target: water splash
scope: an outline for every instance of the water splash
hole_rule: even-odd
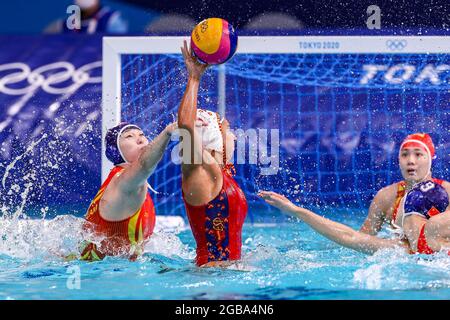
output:
[[[158,233],[154,233],[150,238],[149,242],[145,245],[144,252],[146,253],[157,254],[162,255],[168,257],[172,257],[176,256],[185,259],[191,260],[195,258],[195,251],[187,245],[182,243],[180,239],[176,235],[176,234],[163,231],[159,231]]]
[[[358,289],[380,290],[407,290],[432,288],[437,286],[448,288],[450,283],[450,276],[448,273],[450,266],[450,257],[445,254],[436,254],[431,256],[415,255],[406,254],[401,248],[396,249],[391,249],[381,250],[377,252],[372,256],[368,256],[360,265],[353,275],[353,281]]]
[[[5,172],[2,179],[2,185],[4,189],[6,180],[9,175],[10,170],[12,170],[17,162],[27,155],[33,152],[35,147],[44,139],[47,138],[47,134],[43,134],[41,138],[36,141],[33,141],[27,148],[25,152],[14,159],[10,164],[6,166]]]
[[[16,214],[13,218],[5,217],[0,217],[0,255],[5,255],[11,258],[17,258],[26,260],[45,259],[43,260],[61,261],[70,254],[77,254],[79,245],[81,241],[90,236],[83,232],[82,227],[85,220],[81,218],[66,214],[67,215],[60,215],[53,219],[34,219],[24,218],[20,219]],[[185,259],[192,260],[195,256],[195,251],[187,245],[182,243],[175,233],[159,229],[151,237],[145,248],[145,253],[162,255],[168,257],[179,257]]]
[[[38,219],[19,219],[17,215],[13,218],[4,217],[0,218],[0,255],[5,255],[11,258],[17,258],[27,260],[43,259],[44,260],[63,260],[60,258],[77,251],[78,242],[82,239],[81,230],[83,219],[75,217],[71,215],[61,215],[52,220]]]

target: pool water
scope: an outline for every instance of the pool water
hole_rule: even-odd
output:
[[[342,248],[314,232],[303,223],[295,220],[274,224],[245,224],[243,231],[243,259],[234,269],[198,268],[192,262],[195,255],[194,239],[188,226],[172,228],[159,227],[146,247],[146,253],[135,262],[116,258],[107,258],[103,261],[91,263],[76,261],[66,262],[57,256],[76,250],[82,219],[66,214],[50,220],[0,219],[0,299],[450,299],[450,257],[443,253],[431,256],[409,255],[399,250],[385,250],[369,256]],[[332,217],[356,228],[361,225],[363,214],[350,215],[346,218]]]

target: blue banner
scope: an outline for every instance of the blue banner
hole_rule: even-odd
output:
[[[77,203],[75,211],[67,208],[67,212],[82,214],[99,187],[100,181],[101,117],[101,36],[43,36],[39,37],[5,36],[0,37],[0,186],[1,193],[0,204],[4,213],[34,212],[51,214],[51,208]]]

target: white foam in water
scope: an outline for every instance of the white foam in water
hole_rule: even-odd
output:
[[[154,232],[158,232],[162,230],[177,233],[188,229],[189,228],[186,224],[182,216],[167,216],[157,215],[156,218],[155,228]]]
[[[155,232],[150,238],[146,244],[144,250],[147,253],[159,254],[168,257],[177,256],[186,259],[195,259],[195,250],[190,249],[188,245],[182,243],[180,239],[173,233],[167,232],[160,230],[159,232]]]
[[[305,271],[315,269],[327,266],[325,263],[321,263],[317,254],[309,251],[297,250],[290,250],[285,253],[286,258],[291,259],[289,260],[294,262],[285,266],[285,271],[300,271],[298,270]]]
[[[448,249],[446,249],[433,255],[433,259],[421,259],[417,261],[418,265],[424,266],[430,270],[436,269],[437,270],[448,270],[450,271],[450,257],[448,254]],[[449,279],[447,280],[450,280],[450,272],[449,273]]]
[[[186,245],[182,243],[176,234],[187,229],[188,228],[184,220],[181,216],[156,216],[156,220],[154,233],[146,244],[144,250],[147,253],[159,254],[167,257],[176,256],[187,259],[195,259],[195,252]]]
[[[353,282],[360,288],[364,289],[381,290],[399,290],[431,288],[442,287],[448,287],[450,280],[450,275],[448,271],[450,268],[450,257],[444,252],[438,253],[431,256],[417,255],[411,255],[406,253],[401,249],[387,249],[379,251],[372,256],[368,256],[365,261],[370,265],[361,268],[354,272]],[[412,277],[413,274],[417,275]]]
[[[11,257],[24,259],[45,258],[52,258],[59,259],[66,255],[77,251],[78,242],[81,238],[81,226],[84,220],[70,215],[61,215],[52,220],[36,219],[0,218],[0,254],[4,254]]]
[[[20,219],[15,215],[11,218],[3,216],[0,220],[0,255],[5,255],[14,258],[18,258],[28,260],[39,258],[54,260],[60,260],[64,257],[72,253],[78,253],[78,246],[83,238],[82,225],[85,220],[71,215],[60,215],[53,219]],[[188,246],[183,244],[174,233],[185,229],[185,224],[181,217],[158,217],[159,227],[151,237],[145,248],[145,252],[160,254],[166,256],[177,256],[188,259],[194,259],[195,253]]]
[[[277,256],[278,252],[276,248],[262,245],[258,245],[255,249],[249,252],[245,253],[244,254],[242,258],[242,259],[248,263],[253,264],[262,261],[271,259]]]
[[[402,249],[386,249],[378,251],[373,256],[367,256],[365,261],[370,264],[355,271],[353,275],[353,281],[359,288],[373,290],[379,290],[388,287],[392,289],[396,288],[401,289],[401,277],[398,275],[403,271],[401,266],[408,263],[410,258]]]
[[[381,289],[382,276],[383,266],[379,265],[372,265],[367,268],[360,269],[354,272],[354,281],[358,284],[363,288],[371,290],[377,290]]]
[[[205,286],[209,286],[210,287],[215,285],[212,282],[208,281],[202,281],[204,282],[200,282],[189,284],[185,284],[180,286],[186,288],[196,288]]]

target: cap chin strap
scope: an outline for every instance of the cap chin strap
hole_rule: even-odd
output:
[[[153,193],[158,194],[160,193],[154,189],[153,188],[147,181],[148,187]]]
[[[431,175],[432,158],[433,159],[437,158],[436,157],[436,155],[432,157],[431,154],[431,152],[429,148],[426,144],[419,140],[413,139],[408,139],[401,144],[400,149],[400,153],[403,148],[403,146],[407,143],[412,142],[420,144],[426,151],[429,159],[428,171],[424,178],[419,181],[414,183],[413,186],[424,181],[426,181],[427,177]]]
[[[236,174],[236,170],[233,164],[232,163],[228,163],[227,158],[226,150],[225,146],[225,142],[223,138],[223,129],[222,124],[224,119],[221,119],[219,114],[217,112],[216,115],[220,131],[221,131],[222,137],[222,157],[223,167],[231,176],[235,176]],[[225,135],[227,134],[225,133],[224,133]]]

